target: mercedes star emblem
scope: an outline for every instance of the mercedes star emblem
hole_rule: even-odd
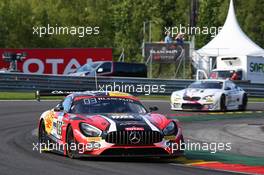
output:
[[[138,144],[140,142],[141,138],[140,134],[137,132],[131,132],[129,136],[129,139],[132,144]]]

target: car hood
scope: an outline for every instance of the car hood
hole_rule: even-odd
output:
[[[160,114],[149,113],[147,114],[127,113],[109,113],[105,114],[86,115],[82,115],[82,118],[86,120],[87,122],[88,123],[102,130],[106,130],[112,127],[109,126],[115,126],[116,130],[121,131],[131,129],[131,130],[135,129],[142,130],[158,130],[162,129],[167,126],[167,125],[169,121],[166,117]]]
[[[176,94],[178,94],[182,96],[187,96],[192,97],[196,96],[197,97],[203,97],[208,95],[212,95],[222,92],[222,90],[220,89],[202,89],[192,88],[188,88],[186,89],[185,89],[181,91],[177,91]]]
[[[120,113],[116,114],[102,114],[102,116],[107,117],[109,121],[111,121],[115,123],[117,130],[125,130],[128,128],[132,128],[134,127],[143,130],[151,130],[151,128],[147,121],[146,120],[146,115],[141,114],[129,113]]]

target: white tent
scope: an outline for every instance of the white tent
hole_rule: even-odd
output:
[[[256,60],[263,62],[264,58],[264,50],[252,41],[241,29],[236,18],[233,2],[233,0],[230,0],[229,11],[226,20],[222,29],[218,34],[218,35],[202,48],[198,50],[193,52],[193,56],[192,58],[194,67],[204,70],[208,74],[215,68],[220,69],[224,67],[228,68],[227,67],[227,63],[226,65],[221,64],[221,57],[235,57],[239,58],[235,64],[231,67],[243,68],[246,75],[248,63],[248,58],[258,59]]]
[[[215,38],[210,41],[210,42],[200,49],[195,52],[200,56],[204,56],[208,57],[213,56],[213,57],[220,56],[244,55],[244,56],[248,55],[255,56],[264,56],[264,50],[252,41],[241,29],[236,18],[236,17],[233,4],[233,0],[230,0],[230,2],[228,14],[226,20],[222,29]]]

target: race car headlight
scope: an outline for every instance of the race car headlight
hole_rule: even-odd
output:
[[[177,94],[176,94],[172,96],[171,100],[173,101],[177,101],[181,100],[181,96]]]
[[[99,129],[86,123],[80,123],[80,129],[85,136],[90,137],[97,137],[101,135],[102,131]]]
[[[163,128],[163,132],[165,136],[171,135],[175,135],[177,132],[177,124],[176,126],[175,122],[170,122],[164,130]]]
[[[203,96],[203,100],[205,100],[210,102],[214,100],[214,95],[209,95],[204,97]]]

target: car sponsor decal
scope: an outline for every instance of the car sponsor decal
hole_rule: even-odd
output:
[[[110,101],[114,100],[117,101],[132,102],[136,101],[136,100],[129,98],[116,97],[112,97],[108,96],[110,97],[90,97],[84,98],[86,97],[79,98],[75,98],[75,101],[82,100],[83,100],[83,104],[86,105],[91,105],[99,103],[106,101]]]
[[[102,137],[88,137],[86,138],[87,142],[100,142],[102,139]]]
[[[121,92],[109,92],[109,96],[131,96],[129,94]]]
[[[122,101],[127,102],[134,102],[134,100],[129,98],[115,97],[97,97],[98,102],[99,101],[110,100]]]
[[[128,127],[130,128],[125,128],[126,131],[144,131],[144,128],[140,127]]]
[[[111,118],[114,119],[134,119],[134,116],[130,115],[112,115]]]
[[[50,135],[53,128],[53,121],[55,113],[53,111],[49,111],[51,112],[48,112],[46,116],[44,117],[45,121],[45,129],[48,135],[49,134]]]
[[[64,114],[63,112],[58,114],[58,119],[56,123],[57,133],[57,134],[60,140],[62,133],[62,127],[64,124],[63,120]]]
[[[167,140],[175,140],[176,138],[176,136],[174,135],[170,136],[164,136],[164,139]]]
[[[151,128],[142,117],[142,115],[136,114],[111,114],[105,114],[101,116],[108,120],[111,124],[108,130],[108,132],[115,131],[123,131],[127,130],[124,128],[130,128],[134,127],[138,128],[142,128],[145,130],[152,130]]]
[[[61,136],[62,134],[62,130],[63,122],[61,121],[57,121],[57,132],[58,136]]]
[[[144,123],[140,121],[126,121],[124,122],[120,122],[119,125],[122,126],[135,125],[141,125],[145,126],[146,125],[145,121]]]

